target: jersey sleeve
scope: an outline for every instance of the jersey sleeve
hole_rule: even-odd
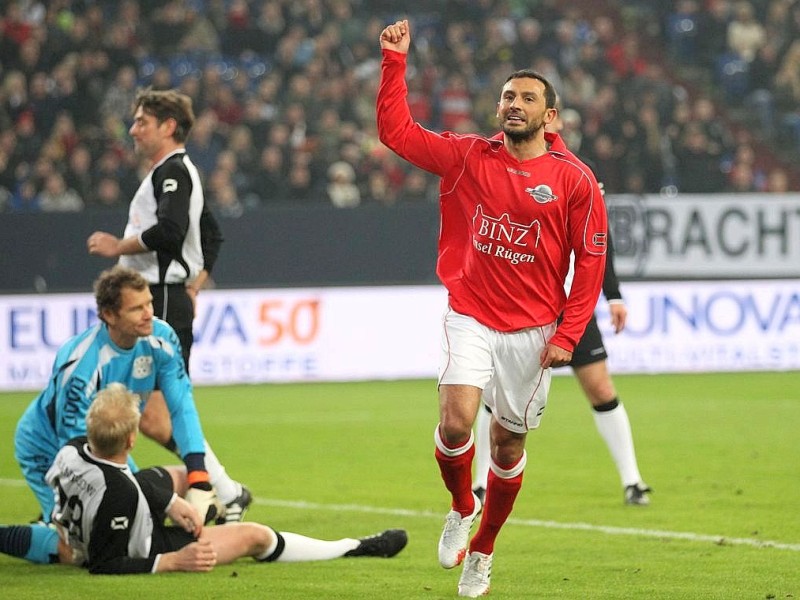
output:
[[[401,157],[420,168],[443,177],[452,168],[462,163],[462,154],[454,136],[447,134],[440,134],[427,130],[413,120],[407,101],[408,92],[405,77],[407,55],[389,50],[383,50],[382,75],[377,97],[377,127],[381,142]]]
[[[87,560],[89,571],[93,574],[131,574],[152,572],[156,557],[132,558],[128,554],[131,533],[137,511],[139,496],[131,481],[124,484],[108,486],[93,520]]]
[[[61,447],[74,438],[85,435],[86,431],[86,425],[85,418],[97,389],[97,385],[91,385],[84,368],[79,368],[73,371],[61,370],[57,376],[57,382],[54,388],[54,396],[50,401],[48,408],[49,418],[54,427],[57,439],[57,445]],[[95,372],[91,377],[98,377]]]
[[[163,394],[171,419],[174,437],[183,458],[188,454],[205,454],[204,437],[194,399],[192,386],[185,368],[177,336],[172,328],[162,321],[159,328],[158,339],[162,347],[156,350],[157,385]]]
[[[164,513],[172,501],[175,494],[172,487],[172,479],[168,472],[162,468],[150,468],[133,474],[146,499],[152,513]]]
[[[619,280],[616,274],[614,266],[614,248],[610,228],[608,234],[608,245],[606,253],[605,272],[602,286],[603,294],[607,301],[616,300],[620,302],[623,298],[620,288]]]
[[[563,318],[551,340],[554,345],[572,351],[583,333],[596,307],[600,294],[605,270],[607,242],[607,220],[605,207],[599,187],[592,173],[587,169],[580,178],[570,199],[568,220],[569,226],[568,233],[574,254],[574,275],[571,287],[563,313]]]
[[[180,161],[168,160],[153,175],[153,183],[154,191],[157,201],[157,223],[141,233],[141,240],[149,250],[163,252],[171,256],[180,256],[181,248],[189,227],[189,217],[190,201],[193,185],[188,171]]]
[[[224,240],[218,221],[206,203],[204,203],[200,219],[200,226],[201,246],[203,257],[203,268],[211,274],[222,244]]]

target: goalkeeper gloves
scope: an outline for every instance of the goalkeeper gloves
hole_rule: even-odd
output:
[[[215,491],[208,481],[193,483],[189,488],[184,499],[196,509],[205,524],[212,522],[219,516],[224,515],[224,508],[219,501]]]

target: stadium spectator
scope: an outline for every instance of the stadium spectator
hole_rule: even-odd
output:
[[[39,191],[34,181],[30,179],[22,179],[15,187],[9,199],[9,208],[10,212],[25,213],[36,213],[41,211]]]
[[[728,23],[727,34],[727,44],[729,49],[748,63],[753,61],[759,49],[767,42],[766,31],[762,23],[757,20],[754,5],[748,0],[738,0],[734,6],[733,19]]]
[[[96,184],[96,191],[93,195],[92,199],[94,206],[105,209],[117,209],[124,208],[126,198],[123,194],[118,181],[115,178],[103,177]]]
[[[722,158],[719,149],[708,137],[702,124],[691,122],[686,127],[679,140],[679,145],[674,149],[678,168],[679,177],[678,190],[685,193],[709,193],[718,192],[724,188],[724,176],[720,167]]]
[[[112,115],[118,117],[121,115],[127,115],[136,98],[136,93],[137,77],[135,67],[128,65],[124,65],[117,71],[114,83],[109,86],[103,96],[100,106],[100,112],[101,116]]]
[[[93,574],[128,574],[176,571],[207,572],[219,564],[226,564],[248,555],[261,562],[296,562],[351,557],[393,557],[405,547],[408,537],[404,530],[388,530],[373,536],[326,541],[278,530],[256,523],[231,523],[224,526],[204,528],[202,519],[196,508],[184,499],[188,484],[185,470],[178,467],[156,467],[133,473],[128,465],[130,452],[135,444],[140,421],[140,397],[120,383],[112,383],[99,392],[86,414],[86,435],[74,438],[60,450],[47,474],[47,481],[57,499],[52,516],[60,531],[42,525],[0,526],[0,552],[40,563],[60,562],[85,567]],[[167,516],[175,525],[164,525]]]
[[[321,200],[314,184],[311,170],[308,164],[308,156],[303,154],[294,156],[288,170],[287,185],[287,200],[297,203],[312,203]]]
[[[358,206],[361,201],[361,196],[360,191],[355,181],[355,171],[351,165],[343,161],[339,161],[332,163],[328,170],[328,183],[325,189],[328,201],[334,206],[338,208],[350,208]]]
[[[259,165],[253,180],[253,188],[259,197],[262,203],[267,204],[286,201],[288,188],[286,174],[286,163],[284,153],[280,147],[273,145],[268,145],[262,150]]]
[[[790,183],[788,175],[785,169],[778,167],[774,167],[769,172],[766,179],[764,191],[771,193],[786,193],[790,191]]]
[[[780,121],[780,130],[785,131],[784,135],[789,145],[793,147],[796,151],[800,151],[800,40],[795,40],[789,47],[782,60],[774,79],[776,105],[781,114]]]
[[[38,130],[44,137],[49,135],[56,118],[59,113],[59,108],[57,99],[53,94],[50,88],[50,82],[47,74],[43,71],[37,71],[28,78],[29,86],[28,106],[32,114]],[[67,113],[71,121],[72,116]]]
[[[727,51],[728,44],[727,40],[728,26],[732,12],[731,0],[707,0],[705,9],[698,16],[697,55],[697,61],[710,72],[715,68],[717,59]]]
[[[219,52],[221,47],[220,35],[211,19],[205,14],[198,2],[189,2],[186,7],[184,18],[185,31],[178,43],[178,50],[183,53],[203,53],[214,54]]]
[[[368,136],[374,119],[373,97],[378,65],[370,46],[382,27],[381,14],[393,12],[389,4],[337,0],[290,5],[280,0],[225,2],[123,0],[107,11],[104,4],[66,0],[50,4],[13,1],[4,7],[0,22],[10,33],[0,37],[0,82],[19,75],[23,101],[13,108],[4,96],[0,116],[0,132],[12,127],[19,113],[33,111],[35,134],[46,141],[53,118],[63,110],[72,115],[81,142],[89,146],[95,158],[103,153],[94,144],[97,114],[122,67],[137,68],[137,85],[163,89],[177,87],[194,99],[196,112],[201,115],[211,106],[224,114],[214,127],[218,141],[224,148],[234,130],[220,125],[231,119],[252,129],[256,156],[262,151],[271,125],[297,103],[307,117],[320,115],[322,107],[337,111],[340,122],[352,122]],[[684,9],[699,4],[694,0],[672,3],[613,1],[602,14],[588,14],[583,5],[557,3],[447,2],[444,10],[420,16],[414,68],[420,70],[419,90],[412,90],[413,112],[430,128],[446,129],[430,100],[437,98],[447,77],[458,72],[467,81],[468,96],[452,103],[470,103],[469,114],[457,121],[477,123],[484,133],[491,134],[497,64],[486,57],[542,71],[581,115],[589,140],[599,135],[592,97],[611,85],[622,97],[610,106],[602,125],[615,140],[619,154],[630,156],[612,123],[647,101],[645,97],[656,84],[661,127],[670,121],[673,101],[687,94],[726,102],[715,118],[727,130],[732,119],[745,127],[759,127],[760,151],[774,163],[789,162],[800,150],[800,120],[784,76],[776,77],[800,28],[800,7],[785,0],[748,2],[754,8],[751,28],[763,27],[765,42],[756,47],[754,62],[747,63],[728,48],[728,26],[745,32],[737,38],[751,39],[735,18],[733,0],[708,0],[698,12]],[[668,38],[670,21],[683,24],[692,43],[677,54],[694,54],[697,66],[680,66],[680,57],[653,62],[658,44],[674,54],[676,40]],[[646,176],[646,192],[657,192],[682,174],[672,172],[671,149],[666,138],[656,162],[671,165]],[[304,149],[313,154],[314,174],[324,179],[326,168],[342,156],[328,156],[330,137],[324,145]],[[203,179],[210,176],[215,160],[204,161],[201,152],[192,155]],[[306,135],[313,144],[319,120],[311,117]],[[305,82],[305,95],[295,96],[295,81]],[[544,57],[553,62],[546,68],[530,61]],[[726,65],[733,68],[729,78],[718,71]],[[65,173],[67,158],[61,158],[56,167]],[[51,101],[57,103],[54,111],[40,109]],[[133,154],[129,146],[121,160],[128,162]],[[357,168],[360,184],[367,175]],[[560,35],[571,44],[556,43]]]
[[[219,153],[224,149],[225,139],[218,129],[218,118],[215,112],[209,109],[198,114],[192,130],[192,136],[186,141],[186,148],[187,152],[202,173],[209,175],[215,167]]]
[[[755,171],[751,164],[744,162],[734,162],[729,173],[725,188],[725,191],[731,193],[751,193],[759,191]]]
[[[476,597],[489,593],[495,539],[510,514],[521,485],[526,462],[525,443],[528,431],[537,427],[546,404],[551,367],[569,364],[574,346],[592,315],[600,291],[606,242],[606,217],[599,187],[591,172],[568,151],[559,136],[543,130],[556,116],[556,94],[551,84],[532,71],[516,71],[504,83],[496,110],[502,133],[492,138],[433,133],[413,121],[406,102],[405,77],[411,40],[410,24],[405,20],[388,25],[381,33],[382,75],[377,99],[380,140],[403,159],[440,177],[441,230],[437,274],[449,291],[449,305],[443,321],[439,385],[439,422],[434,433],[436,461],[452,501],[439,544],[439,562],[445,569],[464,564],[458,587],[459,596]],[[488,404],[494,415],[491,431],[492,461],[481,522],[476,535],[470,540],[470,529],[482,505],[471,489],[471,467],[475,450],[472,427],[481,402]],[[568,299],[563,288],[571,250],[575,253],[575,275]],[[513,268],[517,260],[533,261],[535,251],[536,272]],[[515,248],[512,252],[500,231],[508,232],[514,228]],[[525,242],[529,234],[542,242]],[[538,174],[535,181],[529,178],[534,168]]]
[[[82,199],[74,189],[68,188],[62,174],[57,171],[53,171],[45,179],[39,198],[39,203],[40,209],[44,212],[77,212],[83,209],[84,203]]]

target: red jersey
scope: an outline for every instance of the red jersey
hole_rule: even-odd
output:
[[[545,134],[551,148],[545,155],[521,162],[507,152],[501,135],[491,139],[476,135],[438,134],[414,123],[406,102],[405,54],[383,49],[382,77],[377,99],[377,124],[381,141],[405,160],[440,177],[440,226],[437,274],[448,290],[450,307],[504,333],[552,323],[563,313],[563,319],[550,342],[571,351],[583,333],[598,301],[604,272],[607,232],[606,211],[600,190],[592,171],[569,152],[558,134]],[[568,299],[564,288],[572,251],[575,255],[575,276]]]

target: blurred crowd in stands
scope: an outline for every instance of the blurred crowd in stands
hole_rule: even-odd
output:
[[[405,0],[5,0],[0,18],[0,211],[75,211],[126,206],[143,175],[128,134],[132,101],[139,87],[178,88],[193,98],[197,121],[186,147],[203,175],[207,196],[219,214],[236,217],[255,207],[279,203],[330,203],[338,207],[436,201],[436,179],[401,162],[376,139],[374,106],[380,66],[379,31],[390,21],[410,15],[415,34],[409,73],[409,99],[415,118],[430,129],[495,134],[495,104],[505,77],[514,69],[532,67],[547,76],[561,93],[566,141],[573,151],[590,161],[608,193],[783,192],[799,189],[785,158],[800,155],[800,0]]]

